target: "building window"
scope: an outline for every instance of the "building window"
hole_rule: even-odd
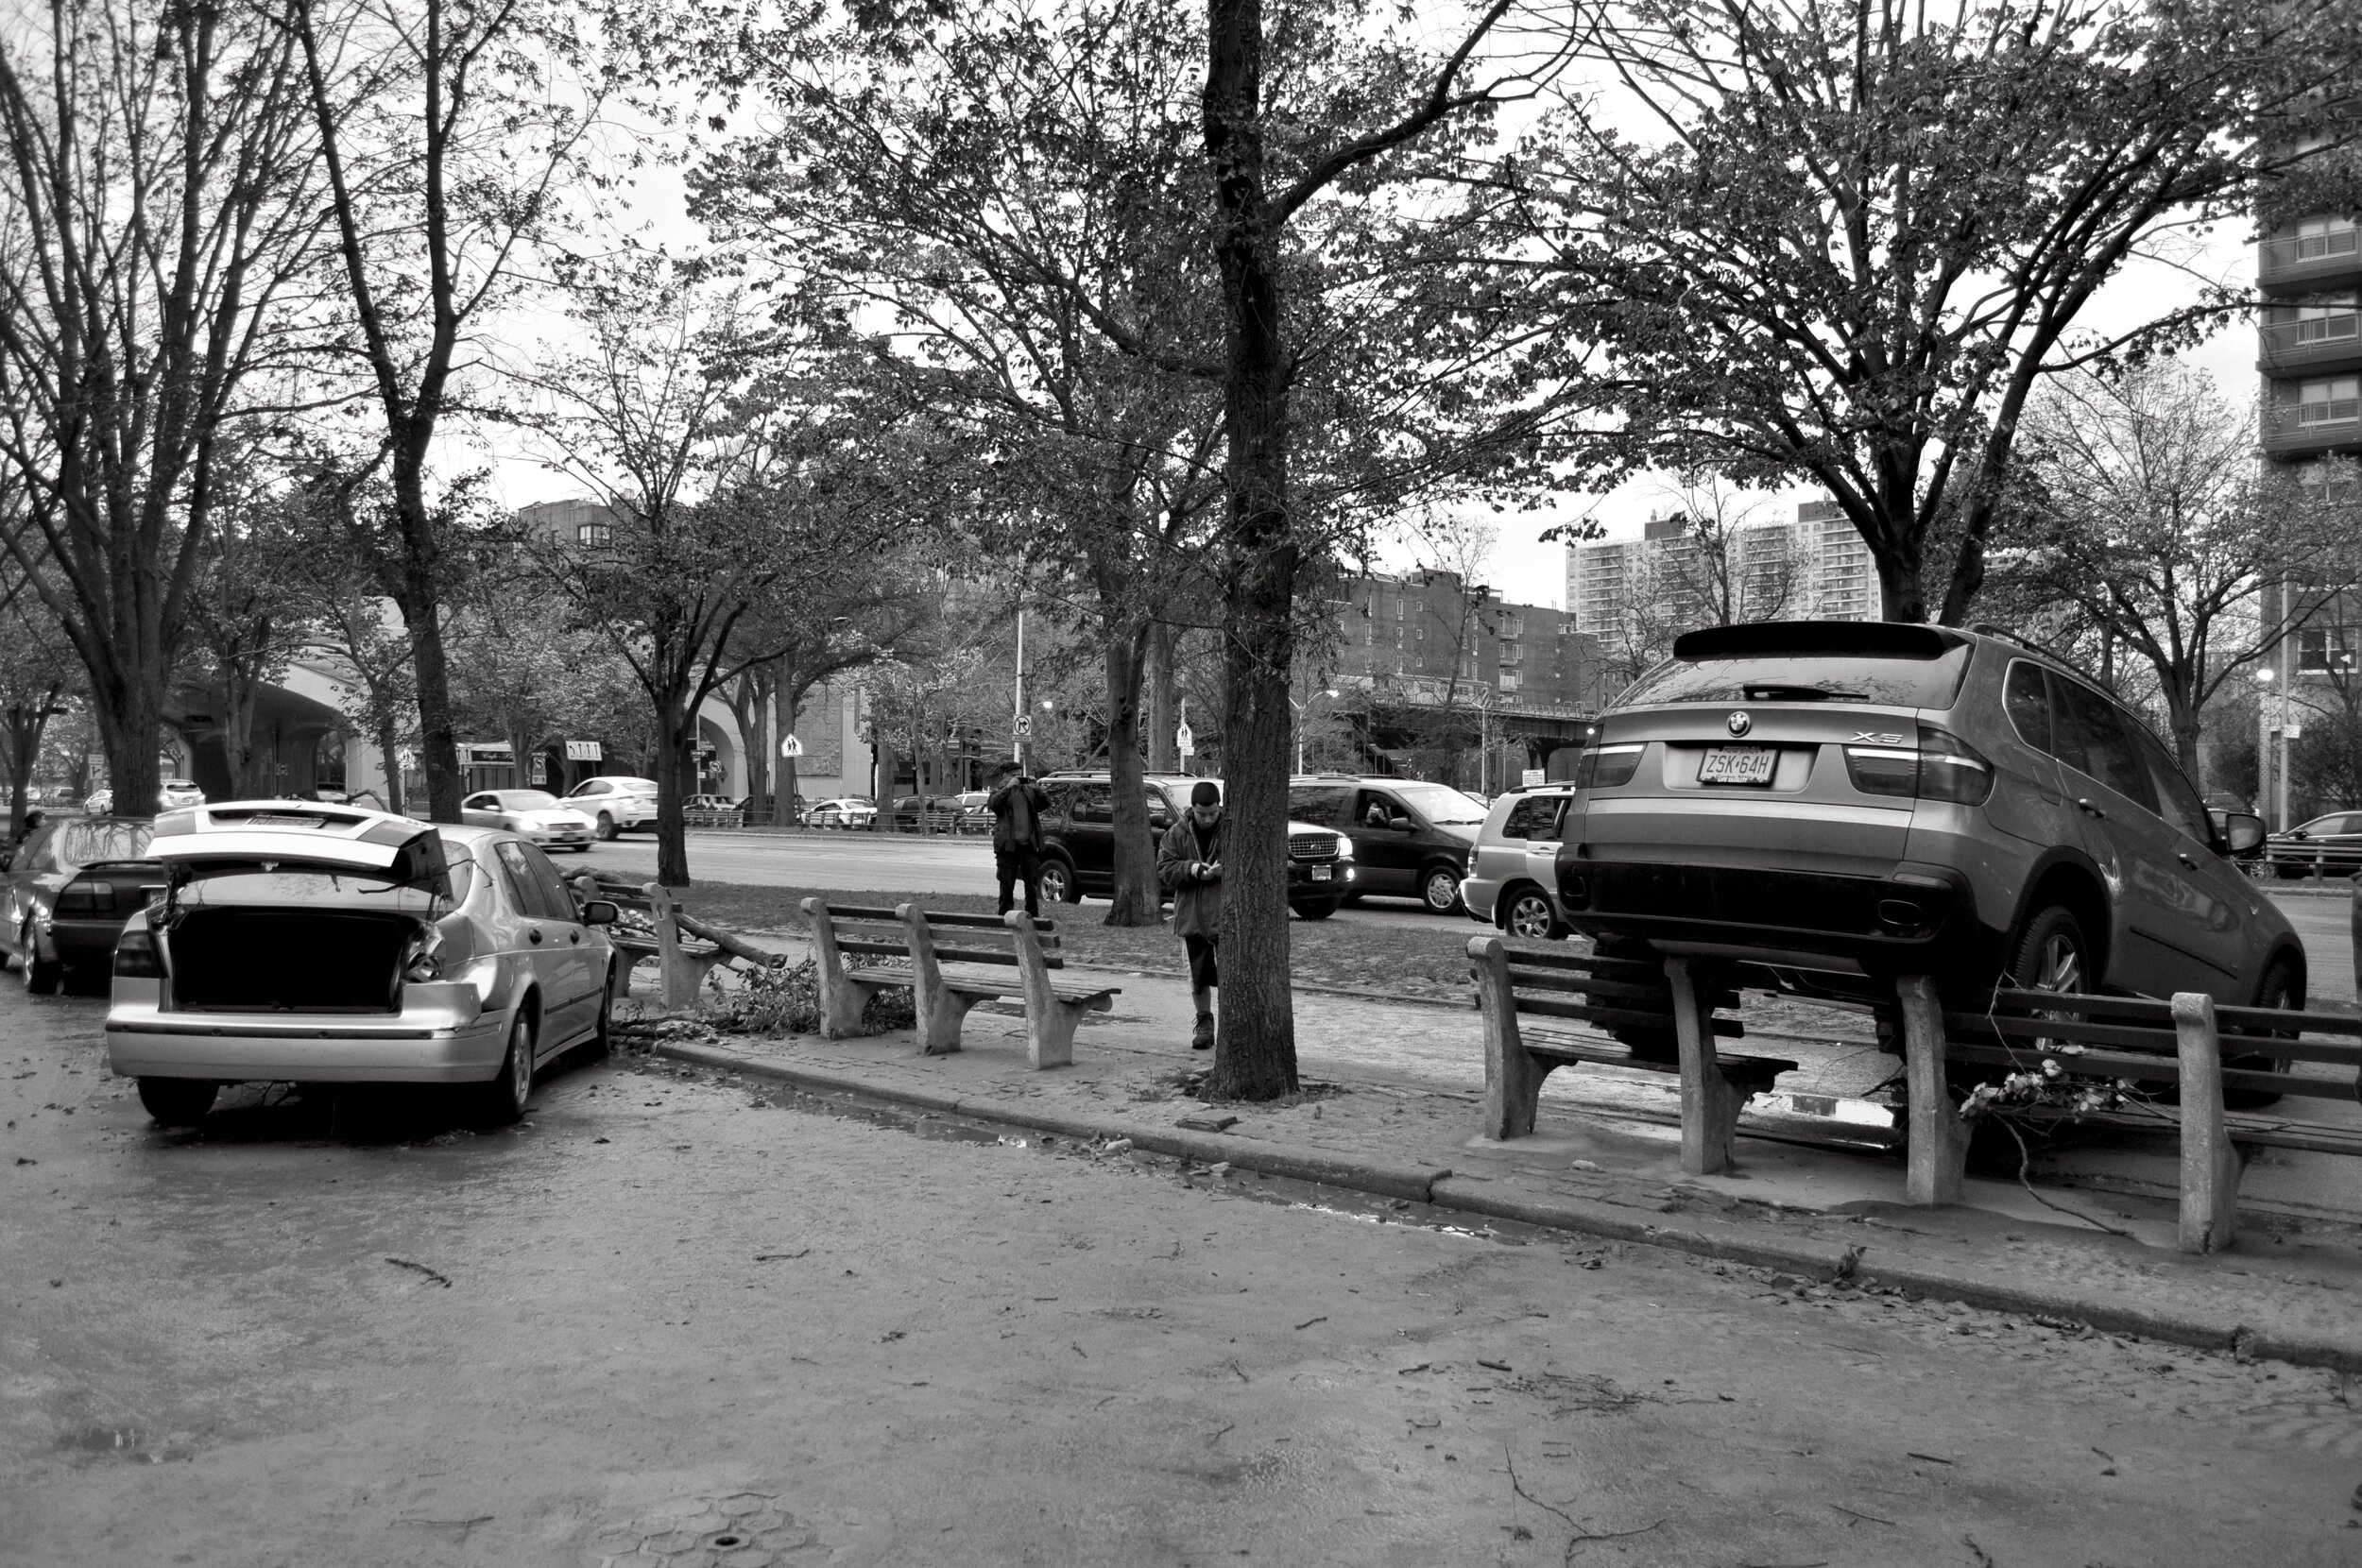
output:
[[[2303,220],[2299,224],[2296,255],[2299,261],[2319,260],[2334,256],[2353,254],[2356,249],[2356,230],[2352,223],[2334,217],[2316,217]]]
[[[2314,625],[2301,628],[2298,634],[2298,668],[2302,673],[2352,673],[2357,669],[2357,627],[2343,625]]]
[[[2362,415],[2362,378],[2348,376],[2307,381],[2300,383],[2298,421],[2301,426],[2355,422]]]
[[[2300,344],[2315,344],[2352,339],[2356,336],[2357,317],[2353,304],[2337,305],[2306,305],[2298,308],[2294,325],[2293,339]]]
[[[608,547],[611,541],[610,525],[604,523],[584,523],[577,528],[577,541],[580,546],[587,549],[603,549]]]

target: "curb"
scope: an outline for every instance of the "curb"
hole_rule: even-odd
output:
[[[1875,1284],[1994,1311],[2079,1321],[2099,1331],[2362,1375],[2362,1341],[2280,1334],[2206,1314],[2145,1310],[2111,1294],[2018,1285],[1986,1274],[1904,1261],[1875,1262],[1871,1249],[1792,1238],[1768,1238],[1644,1222],[1628,1208],[1583,1199],[1509,1196],[1484,1179],[1455,1175],[1448,1167],[1289,1150],[1261,1140],[1176,1129],[1144,1129],[1116,1121],[872,1082],[850,1074],[745,1057],[709,1047],[657,1040],[648,1048],[651,1055],[829,1092],[851,1095],[1083,1140],[1121,1138],[1153,1152],[1281,1176],[1490,1218],[1809,1276],[1820,1283]]]

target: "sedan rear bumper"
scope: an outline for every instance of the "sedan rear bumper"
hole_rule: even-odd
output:
[[[117,1002],[105,1024],[111,1067],[119,1076],[179,1078],[231,1082],[464,1083],[488,1081],[497,1075],[506,1049],[505,1016],[493,1013],[457,1022],[441,1009],[442,1016],[258,1018],[252,1015],[172,1013]]]

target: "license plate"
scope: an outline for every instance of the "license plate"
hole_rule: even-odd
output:
[[[1756,746],[1709,747],[1701,765],[1699,780],[1702,784],[1754,785],[1768,783],[1772,776],[1776,756],[1774,748]]]
[[[1332,867],[1326,865],[1317,865],[1310,868],[1310,877],[1313,881],[1324,881],[1331,879]]]

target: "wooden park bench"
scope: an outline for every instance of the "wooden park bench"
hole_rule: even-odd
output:
[[[1486,1068],[1483,1134],[1498,1141],[1533,1133],[1543,1081],[1558,1066],[1587,1063],[1680,1074],[1681,1084],[1681,1160],[1684,1172],[1707,1175],[1731,1168],[1737,1117],[1747,1099],[1798,1065],[1786,1059],[1721,1052],[1714,1042],[1744,1033],[1739,1021],[1715,1016],[1715,1008],[1736,1004],[1731,993],[1700,984],[1687,960],[1672,959],[1662,963],[1557,951],[1511,950],[1499,937],[1472,938],[1467,948],[1483,1019]],[[1574,1020],[1606,1028],[1660,1031],[1675,1036],[1677,1060],[1652,1059],[1615,1040],[1524,1028],[1521,1017]]]
[[[619,999],[628,995],[633,972],[642,962],[658,962],[664,1006],[668,1012],[692,1007],[713,968],[731,955],[722,943],[694,934],[686,929],[687,910],[669,891],[654,880],[638,886],[585,871],[573,880],[579,898],[602,898],[647,918],[647,929],[622,922],[605,929],[617,955],[612,994]]]
[[[2217,1005],[2205,994],[2177,993],[2172,1001],[1999,989],[1986,1014],[1943,1012],[1931,980],[1908,976],[1900,983],[1910,1109],[1908,1178],[1910,1202],[1926,1206],[1960,1201],[1971,1123],[1963,1119],[1946,1091],[1945,1063],[2039,1071],[2055,1062],[2061,1078],[2128,1082],[2135,1088],[2178,1088],[2179,1106],[2083,1114],[2077,1119],[2153,1130],[2177,1121],[2181,1146],[2179,1246],[2191,1253],[2219,1250],[2234,1239],[2239,1183],[2251,1151],[2264,1148],[2362,1155],[2362,1129],[2230,1112],[2225,1090],[2335,1100],[2362,1098],[2362,1016]],[[2263,1057],[2278,1070],[2224,1065],[2226,1055],[2235,1062]],[[2294,1071],[2299,1063],[2336,1068],[2337,1077]],[[2008,1114],[2068,1115],[2010,1105]]]
[[[928,1055],[959,1051],[965,1016],[980,1001],[1003,997],[1020,998],[1025,1006],[1028,1063],[1036,1069],[1072,1064],[1073,1036],[1084,1013],[1108,1010],[1119,988],[1053,977],[1063,963],[1053,923],[1012,911],[1006,917],[920,911],[916,906],[833,909],[817,897],[802,901],[812,930],[820,980],[824,1037],[844,1038],[858,1032],[867,1000],[883,987],[912,987],[921,1047]]]

